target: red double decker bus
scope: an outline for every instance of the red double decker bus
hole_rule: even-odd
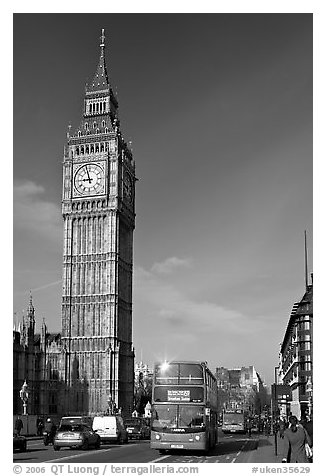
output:
[[[151,448],[157,449],[161,452],[178,449],[189,449],[207,451],[217,443],[217,385],[215,376],[208,368],[205,362],[174,361],[155,364],[154,369],[152,400],[151,435]]]

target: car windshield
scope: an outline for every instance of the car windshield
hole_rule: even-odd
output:
[[[83,425],[75,425],[65,424],[60,426],[59,431],[66,432],[79,432],[84,430],[84,429]]]
[[[125,426],[131,426],[138,425],[138,426],[142,423],[138,420],[126,420],[125,422]]]

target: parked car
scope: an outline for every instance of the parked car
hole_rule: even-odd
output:
[[[55,451],[57,451],[64,447],[79,448],[85,450],[92,446],[97,450],[100,446],[101,441],[99,435],[95,432],[87,425],[78,423],[74,424],[68,424],[64,423],[60,425],[60,426],[55,436],[54,441],[53,447]]]
[[[111,442],[115,442],[120,444],[124,443],[128,443],[128,434],[125,427],[123,419],[120,415],[116,415],[112,416],[98,416],[94,417],[92,429],[98,434],[100,438],[102,443]]]
[[[23,436],[16,433],[13,433],[13,450],[15,451],[17,450],[22,452],[26,452],[27,448],[27,439]]]
[[[128,435],[129,439],[149,439],[150,437],[150,429],[143,419],[141,418],[133,418],[125,421],[125,425]]]

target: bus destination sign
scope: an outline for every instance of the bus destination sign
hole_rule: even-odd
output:
[[[190,390],[172,389],[174,390],[170,389],[167,391],[168,401],[170,402],[174,401],[175,402],[189,402],[190,400]]]

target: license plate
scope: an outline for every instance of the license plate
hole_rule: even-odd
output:
[[[184,445],[171,444],[171,448],[176,449],[183,449],[184,447]]]

